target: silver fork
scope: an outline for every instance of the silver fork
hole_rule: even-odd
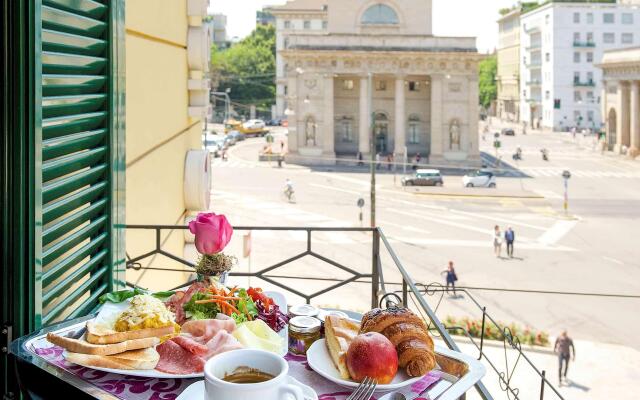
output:
[[[354,392],[349,395],[346,400],[370,400],[377,386],[377,381],[367,376],[359,385]]]

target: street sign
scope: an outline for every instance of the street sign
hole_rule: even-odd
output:
[[[501,147],[501,142],[499,140],[495,140],[497,141],[494,141],[494,147],[497,149]]]
[[[500,133],[496,133],[498,132],[494,133],[494,136],[497,140],[500,136]]]
[[[363,198],[359,198],[357,202],[357,206],[360,208],[363,208],[365,204],[365,200]]]

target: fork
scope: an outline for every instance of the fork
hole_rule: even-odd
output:
[[[354,392],[349,395],[346,400],[368,400],[372,397],[375,390],[377,386],[377,381],[367,376],[359,385]]]

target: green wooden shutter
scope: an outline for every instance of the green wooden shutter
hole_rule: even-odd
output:
[[[122,58],[123,5],[120,0],[41,0],[35,16],[41,23],[36,38],[36,50],[41,57],[35,57],[34,74],[36,80],[35,175],[35,264],[36,325],[46,325],[61,319],[77,317],[93,310],[100,295],[110,290],[119,283],[118,271],[122,271],[123,236],[122,232],[124,165]]]

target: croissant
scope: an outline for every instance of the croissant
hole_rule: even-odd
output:
[[[360,333],[375,332],[380,333],[389,339],[396,348],[400,367],[405,368],[406,373],[410,376],[415,377],[424,375],[436,367],[436,360],[433,341],[423,320],[406,308],[392,307],[385,310],[379,309],[374,309],[364,315],[362,320]]]

